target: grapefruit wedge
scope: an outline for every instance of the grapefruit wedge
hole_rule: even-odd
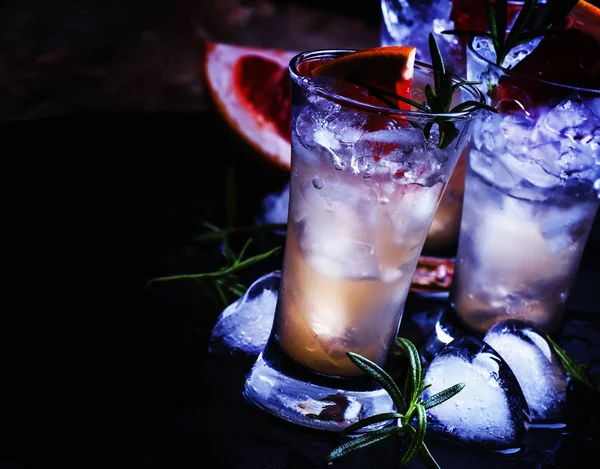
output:
[[[206,42],[204,69],[206,81],[212,99],[221,115],[236,132],[260,154],[272,163],[286,170],[290,170],[290,135],[291,131],[290,90],[288,64],[296,52],[219,43]]]
[[[312,72],[312,76],[321,76],[335,79],[352,84],[360,89],[365,88],[359,96],[373,104],[386,105],[389,100],[390,92],[403,97],[410,98],[416,52],[416,48],[411,46],[382,46],[362,50],[342,56],[316,67]],[[410,110],[410,105],[400,100],[391,99],[399,109]]]

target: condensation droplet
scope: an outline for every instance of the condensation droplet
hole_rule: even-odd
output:
[[[324,186],[324,182],[322,178],[318,177],[314,177],[312,181],[313,186],[317,189],[322,189]]]

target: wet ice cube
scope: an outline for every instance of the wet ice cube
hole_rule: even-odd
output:
[[[305,252],[309,252],[308,262],[316,271],[322,274],[337,277],[366,278],[372,278],[378,276],[378,270],[377,259],[375,255],[375,248],[372,244],[363,242],[352,238],[340,237],[330,237],[325,234],[322,234],[316,237],[308,236],[305,238],[320,242],[311,244],[310,248],[305,248]]]
[[[528,405],[532,421],[555,421],[561,417],[566,399],[567,376],[559,358],[542,334],[532,326],[520,321],[509,319],[496,324],[487,332],[483,340],[497,351],[508,364],[517,378]]]
[[[295,122],[294,130],[298,140],[298,142],[307,148],[311,148],[315,146],[315,133],[317,129],[317,122],[315,118],[314,113],[309,107],[300,111],[293,121]],[[295,109],[294,112],[298,112]]]
[[[464,336],[453,340],[442,349],[431,362],[426,371],[424,379],[426,385],[431,385],[424,393],[424,399],[460,382],[465,384],[464,388],[450,399],[428,410],[428,426],[437,434],[449,439],[474,446],[486,447],[492,449],[510,449],[522,446],[528,425],[528,410],[525,398],[517,380],[510,367],[494,349],[477,337]]]
[[[588,109],[599,119],[600,119],[600,98],[593,98],[585,101],[585,104]]]
[[[492,183],[501,188],[508,189],[515,187],[517,182],[509,170],[497,161],[497,158],[494,158],[483,152],[473,149],[471,149],[469,157],[469,163],[472,169],[484,179],[491,183]]]
[[[588,107],[581,101],[577,99],[562,102],[554,108],[549,110],[544,119],[544,124],[549,131],[564,136],[566,136],[574,140],[579,140],[593,129],[598,124],[598,119]]]
[[[359,114],[355,112],[342,110],[325,117],[325,124],[327,129],[335,139],[337,143],[336,145],[351,145],[359,141],[364,131],[363,128],[368,118],[363,114]]]
[[[523,115],[519,114],[518,115],[510,114],[504,117],[500,125],[501,132],[505,139],[506,147],[512,154],[519,155],[526,155],[531,144],[531,137],[533,126],[533,122]]]
[[[527,181],[537,187],[546,188],[558,185],[561,182],[559,178],[547,172],[540,164],[533,160],[528,156],[519,158],[509,153],[503,153],[498,156],[499,160],[510,173],[517,179]]]
[[[583,151],[576,147],[570,147],[562,152],[558,160],[558,163],[561,169],[561,175],[566,178],[570,177],[574,175],[581,178],[591,178],[594,174],[596,170],[595,159],[591,152]]]
[[[271,331],[281,278],[281,271],[274,271],[257,279],[248,289],[244,295],[226,308],[220,314],[212,331],[209,343],[209,352],[214,354],[243,355],[256,356],[263,350]]]

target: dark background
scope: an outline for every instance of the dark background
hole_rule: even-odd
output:
[[[210,328],[219,312],[193,284],[145,289],[146,280],[161,275],[217,268],[222,260],[215,246],[191,247],[186,244],[201,231],[203,221],[225,226],[225,170],[235,170],[238,224],[252,224],[265,194],[282,189],[288,175],[255,159],[232,140],[210,106],[201,72],[203,41],[210,40],[297,50],[329,46],[359,47],[377,44],[379,35],[379,2],[303,2],[166,0],[44,1],[4,1],[0,7],[0,132],[2,161],[3,307],[2,402],[0,420],[0,467],[20,469],[56,466],[150,468],[219,467],[210,448],[220,442],[201,412],[216,397],[207,391],[207,380],[227,380],[227,368],[206,374],[203,367]],[[260,467],[233,434],[228,444],[241,467]],[[279,256],[245,273],[245,283],[280,264]],[[592,271],[598,259],[598,244],[590,244],[583,265]],[[285,465],[262,461],[266,467],[313,467],[307,461]],[[235,412],[223,410],[228,425],[236,426]],[[258,239],[256,251],[275,241]],[[594,285],[579,287],[590,292]]]
[[[298,49],[338,44],[351,47],[377,43],[377,1],[360,10],[340,2],[306,2],[153,0],[5,1],[0,6],[0,136],[2,155],[4,308],[2,401],[0,419],[0,467],[19,469],[71,465],[82,467],[215,467],[204,440],[208,434],[193,411],[203,402],[206,380],[200,373],[209,334],[218,311],[194,285],[145,290],[146,280],[159,275],[215,269],[223,263],[216,245],[193,249],[184,245],[202,230],[203,221],[225,225],[225,171],[235,168],[239,224],[252,224],[265,193],[282,189],[287,174],[261,163],[233,140],[211,108],[201,74],[204,40]],[[264,264],[243,278],[246,284],[270,268]],[[187,426],[176,420],[181,417],[194,423]],[[280,266],[274,257],[270,269]],[[253,253],[265,248],[257,243]]]

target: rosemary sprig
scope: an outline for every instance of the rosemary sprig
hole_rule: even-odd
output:
[[[496,55],[496,65],[501,66],[509,52],[515,47],[535,38],[558,33],[554,27],[562,21],[579,0],[548,0],[541,8],[538,0],[525,0],[510,30],[507,35],[508,0],[495,0],[494,4],[488,3],[486,7],[488,26],[488,31],[476,30],[444,30],[441,34],[451,34],[468,37],[488,37],[492,42]]]
[[[237,281],[240,271],[252,265],[260,262],[268,258],[281,249],[280,245],[268,251],[248,258],[244,258],[246,252],[253,239],[248,239],[241,250],[239,254],[235,254],[231,249],[225,246],[224,255],[227,260],[226,264],[217,270],[209,272],[189,274],[183,274],[153,278],[147,282],[147,287],[156,283],[189,280],[197,281],[209,292],[205,283],[207,281],[211,282],[216,291],[221,304],[224,307],[228,306],[231,302],[226,292],[230,292],[239,297],[246,291],[246,287]]]
[[[462,81],[453,84],[453,78],[451,72],[446,69],[440,50],[434,35],[430,32],[429,43],[434,79],[434,86],[427,84],[425,90],[426,99],[425,103],[419,103],[413,100],[391,92],[377,89],[364,83],[354,83],[367,89],[370,93],[389,105],[390,101],[385,97],[390,97],[408,104],[428,114],[446,114],[464,112],[479,109],[486,109],[492,112],[498,112],[494,108],[478,101],[471,100],[465,101],[452,108],[453,94],[463,86],[478,84],[478,82]],[[446,149],[459,134],[455,124],[449,116],[437,115],[434,119],[423,126],[424,136],[429,139],[434,122],[438,125],[439,135],[437,146],[441,149]]]
[[[575,363],[573,359],[569,357],[563,349],[548,335],[546,335],[546,339],[560,358],[563,367],[569,376],[576,382],[580,383],[596,392],[600,392],[600,379],[595,385],[588,379],[588,365]]]
[[[406,465],[418,455],[428,468],[439,469],[439,466],[428,449],[424,441],[426,430],[426,410],[440,404],[454,396],[463,389],[464,383],[459,383],[425,399],[421,398],[423,391],[430,385],[425,385],[423,380],[424,374],[417,349],[413,343],[407,339],[399,337],[396,341],[396,349],[393,354],[408,358],[409,364],[403,393],[392,377],[376,364],[358,354],[351,352],[346,352],[349,359],[358,367],[381,385],[389,394],[396,407],[396,412],[384,413],[365,418],[346,428],[343,434],[348,435],[364,427],[378,423],[388,422],[397,424],[372,431],[346,441],[331,451],[326,458],[326,462],[332,462],[348,454],[381,441],[389,437],[397,437],[408,436],[410,442],[400,461],[400,465]]]
[[[150,280],[146,283],[147,288],[156,283],[161,283],[177,281],[195,281],[203,287],[207,295],[212,301],[215,307],[220,308],[226,307],[245,293],[248,288],[239,281],[239,275],[241,271],[270,257],[281,249],[281,245],[270,250],[250,257],[245,257],[253,238],[246,240],[239,253],[236,253],[232,247],[232,239],[234,235],[245,234],[257,234],[286,229],[286,225],[275,224],[261,225],[254,227],[238,227],[234,226],[236,208],[236,185],[234,167],[230,166],[226,173],[226,198],[225,203],[228,226],[224,229],[207,222],[202,223],[208,231],[194,238],[188,245],[198,245],[208,242],[220,241],[220,250],[225,259],[225,264],[213,271],[190,274],[182,274],[158,277]]]

